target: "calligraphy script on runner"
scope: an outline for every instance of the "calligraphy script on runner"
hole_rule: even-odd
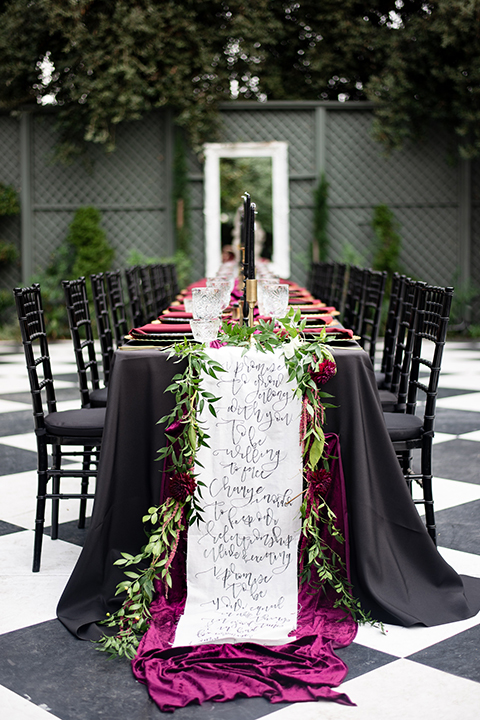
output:
[[[242,348],[222,348],[208,351],[226,370],[216,380],[206,375],[201,381],[206,390],[221,398],[215,405],[217,418],[206,412],[200,418],[210,438],[210,448],[200,448],[196,475],[205,485],[202,489],[203,522],[189,528],[187,559],[187,600],[185,610],[177,629],[174,645],[250,641],[265,644],[281,644],[291,639],[296,625],[297,603],[297,548],[300,529],[299,509],[302,486],[302,460],[299,436],[300,400],[294,397],[293,386],[289,381],[281,352],[263,353],[252,350],[242,356]]]

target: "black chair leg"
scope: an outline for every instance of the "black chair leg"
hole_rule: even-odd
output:
[[[432,481],[432,437],[425,437],[423,441],[422,456],[422,483],[426,525],[428,531],[434,543],[436,544],[436,525],[435,520]]]
[[[425,513],[425,517],[427,530],[436,546],[436,526],[434,512],[434,507],[432,495],[431,477],[429,478],[424,477],[423,482]]]
[[[34,544],[33,563],[32,572],[39,572],[40,568],[41,553],[42,549],[43,535],[45,515],[46,500],[45,496],[46,492],[48,477],[47,473],[44,471],[39,471],[38,476],[38,487],[36,513],[34,536]]]
[[[58,539],[59,513],[59,498],[52,498],[52,516],[51,539],[54,540]],[[60,447],[53,447],[52,452],[52,457],[53,461],[52,466],[53,471],[57,470],[61,471],[61,451]],[[56,495],[60,494],[60,475],[53,472],[51,476],[52,478],[52,493]]]
[[[78,528],[81,529],[85,528],[86,519],[86,515],[87,499],[83,497],[80,501],[80,508],[78,524]],[[88,473],[91,463],[91,459],[90,454],[86,448],[84,448],[85,454],[82,467],[84,473]],[[81,493],[85,495],[88,491],[89,479],[89,475],[85,474],[82,478],[81,483]]]
[[[83,529],[85,528],[86,520],[86,499],[82,498],[80,501],[80,507],[78,523],[78,527],[79,529]],[[82,484],[82,493],[84,492],[83,487],[83,481]]]
[[[41,520],[37,518],[35,522],[34,549],[32,572],[39,572],[40,568],[40,564],[42,547],[43,537],[44,521],[42,518]],[[43,510],[39,508],[41,500],[37,499],[37,515],[45,511],[45,500],[43,500]]]
[[[401,467],[404,476],[408,486],[411,494],[412,494],[412,480],[410,479],[412,458],[411,452],[409,450],[397,452],[397,458]]]

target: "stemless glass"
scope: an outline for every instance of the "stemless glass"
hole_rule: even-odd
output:
[[[218,289],[221,291],[222,301],[222,310],[228,307],[230,303],[231,289],[231,282],[214,278],[210,279],[210,277],[207,281],[207,288],[213,287]]]
[[[263,302],[263,307],[266,315],[269,315],[277,320],[286,316],[288,310],[289,294],[289,286],[286,284],[271,284],[269,283],[264,285],[262,292]]]
[[[264,298],[264,288],[268,285],[275,285],[279,284],[278,281],[273,280],[269,278],[265,278],[257,281],[257,303],[260,315],[272,315],[267,309]]]
[[[210,343],[216,339],[220,328],[220,317],[213,317],[215,318],[201,319],[192,319],[189,321],[194,339],[198,342],[203,343]]]
[[[193,288],[192,293],[192,309],[193,317],[197,319],[206,319],[217,318],[221,315],[222,309],[222,292],[220,289],[212,287],[207,287],[205,288]]]

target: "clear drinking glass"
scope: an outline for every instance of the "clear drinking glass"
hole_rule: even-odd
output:
[[[198,342],[203,343],[210,343],[216,339],[220,328],[220,317],[213,317],[215,318],[203,319],[192,319],[189,321],[194,339]]]
[[[190,313],[192,313],[193,307],[193,302],[191,297],[184,297],[183,301],[185,312]]]
[[[285,317],[288,311],[289,293],[289,286],[286,284],[272,284],[268,283],[263,286],[262,293],[264,314],[272,317],[276,319]]]
[[[211,287],[216,288],[220,290],[222,295],[222,310],[226,308],[230,304],[231,290],[231,282],[214,278],[212,279],[207,279],[207,288]]]
[[[192,309],[193,317],[197,319],[204,319],[219,318],[223,309],[222,306],[223,299],[221,290],[213,287],[208,287],[206,288],[194,288],[192,291]]]
[[[279,284],[278,281],[273,280],[269,278],[265,278],[263,279],[257,280],[257,303],[260,315],[270,315],[271,313],[267,311],[264,300],[264,289],[266,285],[275,285]]]

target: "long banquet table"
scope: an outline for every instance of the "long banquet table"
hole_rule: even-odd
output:
[[[441,558],[413,504],[385,427],[372,366],[367,354],[355,343],[334,348],[338,372],[323,388],[334,396],[335,408],[328,409],[325,431],[339,435],[347,496],[350,540],[350,563],[354,592],[376,620],[407,626],[418,624],[429,626],[463,619],[474,615],[480,608],[480,584],[478,579],[460,576]],[[119,607],[121,601],[115,595],[116,586],[123,578],[123,570],[113,564],[123,551],[135,554],[145,543],[142,517],[150,506],[159,504],[163,499],[161,463],[156,461],[157,452],[164,444],[164,429],[157,421],[172,410],[173,395],[165,391],[171,379],[183,367],[158,348],[130,347],[116,351],[109,387],[109,395],[95,501],[91,524],[83,549],[58,605],[57,614],[62,623],[80,639],[98,639],[103,632],[97,623]]]

